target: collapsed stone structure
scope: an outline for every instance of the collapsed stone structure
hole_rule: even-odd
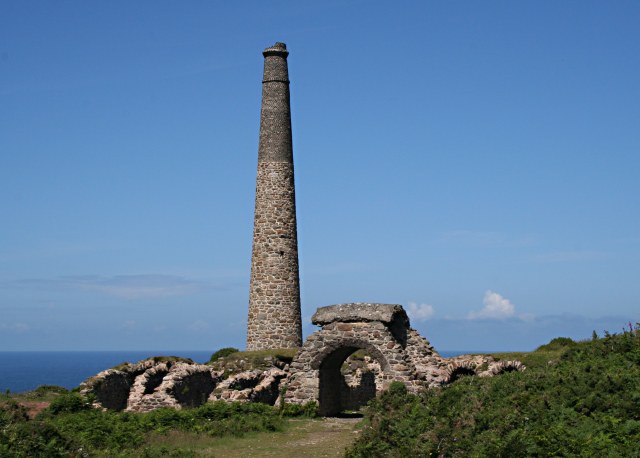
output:
[[[194,407],[206,402],[216,386],[222,379],[222,373],[214,371],[210,366],[197,364],[192,361],[179,358],[153,358],[133,364],[126,363],[114,368],[103,371],[82,383],[80,387],[83,394],[91,394],[95,396],[94,406],[114,410],[144,412],[163,407]]]
[[[146,412],[163,407],[175,408],[196,407],[208,401],[222,400],[227,401],[261,402],[273,405],[280,394],[280,383],[288,373],[275,367],[264,370],[245,371],[225,378],[223,371],[218,371],[211,366],[182,360],[176,361],[164,361],[156,358],[141,361],[134,364],[126,363],[114,368],[103,371],[82,383],[80,389],[82,394],[94,396],[94,407],[120,411]]]
[[[310,336],[289,365],[268,357],[265,366],[225,375],[224,365],[217,368],[180,359],[176,360],[152,359],[133,364],[127,364],[102,372],[83,383],[81,392],[95,395],[95,406],[116,410],[143,412],[162,407],[180,408],[197,406],[207,401],[263,402],[274,405],[282,395],[282,401],[300,404],[317,401],[320,415],[331,416],[346,410],[357,410],[394,381],[403,382],[411,392],[448,385],[463,375],[492,376],[515,370],[523,370],[524,366],[516,361],[497,361],[489,356],[479,355],[442,358],[428,341],[413,329],[402,306],[393,304],[352,303],[320,307],[311,320],[322,328]]]

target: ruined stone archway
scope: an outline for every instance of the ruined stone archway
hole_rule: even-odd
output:
[[[345,375],[345,362],[353,355],[360,350],[365,350],[375,361],[380,368],[389,366],[381,353],[365,343],[359,343],[351,342],[350,345],[341,347],[324,356],[318,367],[318,398],[320,414],[324,416],[332,416],[337,415],[346,410],[357,410],[375,396],[380,382],[376,383],[376,379],[381,375],[381,370],[373,372],[367,364]],[[352,369],[347,366],[347,370]]]
[[[437,356],[431,346],[413,330],[409,326],[409,320],[401,305],[383,304],[354,303],[329,306],[319,308],[312,318],[313,323],[323,327],[308,338],[291,364],[285,399],[287,402],[302,403],[313,401],[318,402],[321,415],[336,415],[350,403],[345,402],[345,383],[340,372],[340,367],[349,356],[359,349],[363,349],[379,364],[380,370],[373,381],[376,393],[384,389],[393,381],[403,381],[411,391],[418,388],[418,380],[422,378],[416,369],[413,357],[418,354],[422,356]]]

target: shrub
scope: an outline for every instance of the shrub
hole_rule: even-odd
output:
[[[44,422],[36,421],[22,422],[4,430],[0,436],[0,456],[7,457],[66,457],[70,456],[72,451],[76,450],[72,440],[61,435],[55,426]]]
[[[230,355],[239,351],[237,348],[230,347],[226,347],[218,350],[211,355],[209,362],[214,362],[220,359],[221,358],[226,357]]]
[[[26,421],[29,419],[26,408],[18,403],[11,399],[0,402],[0,429],[10,424]]]
[[[280,407],[280,415],[284,417],[299,417],[314,418],[318,416],[318,405],[315,401],[311,401],[304,404],[298,404],[282,403]]]
[[[523,372],[512,372],[491,378],[465,378],[444,388],[431,390],[419,396],[413,395],[392,384],[389,390],[370,402],[365,418],[367,424],[357,441],[347,453],[348,457],[412,456],[634,456],[640,445],[640,334],[633,330],[619,335],[610,335],[586,342],[576,342],[565,338],[555,339],[532,354],[532,361],[541,360]],[[545,355],[554,358],[554,365],[543,360]]]
[[[88,400],[80,394],[72,392],[68,392],[60,395],[52,401],[47,410],[50,414],[56,415],[66,413],[73,413],[91,409],[91,406]]]
[[[558,337],[553,339],[548,343],[541,346],[536,349],[536,351],[556,351],[566,349],[574,346],[578,343],[570,338],[566,337]]]

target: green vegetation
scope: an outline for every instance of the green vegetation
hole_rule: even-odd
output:
[[[542,352],[547,351],[545,352],[554,351],[563,351],[567,349],[576,345],[576,342],[570,338],[564,337],[559,337],[553,339],[548,343],[539,347],[536,351]]]
[[[555,339],[532,353],[495,355],[507,359],[520,359],[528,368],[523,372],[512,372],[493,378],[463,377],[449,386],[418,395],[409,394],[403,384],[392,384],[389,390],[368,405],[363,434],[347,453],[347,457],[465,456],[482,457],[575,456],[640,456],[640,333],[637,326],[619,335],[609,335],[584,342],[576,342],[566,338]]]
[[[567,338],[557,338],[533,352],[494,354],[495,358],[522,361],[528,368],[523,372],[511,372],[492,378],[462,377],[450,385],[418,395],[410,394],[402,383],[393,383],[388,390],[369,404],[359,437],[346,453],[348,457],[462,456],[477,457],[580,456],[640,456],[640,332],[637,326],[619,335],[594,336],[590,341],[576,342]],[[354,423],[314,419],[318,405],[312,403],[302,406],[283,404],[273,407],[263,404],[214,402],[192,409],[161,409],[145,414],[103,411],[91,408],[89,399],[60,387],[43,386],[29,393],[0,395],[0,457],[72,457],[79,456],[140,457],[250,456],[323,456],[329,446],[336,455],[354,438]],[[268,352],[234,352],[220,359],[243,365],[282,364],[296,352],[279,350]],[[35,404],[49,404],[48,408],[38,414]]]
[[[34,419],[30,419],[25,408],[14,399],[4,396],[0,401],[0,457],[21,457],[44,456],[48,457],[77,456],[195,456],[190,443],[193,437],[198,436],[210,438],[240,437],[247,433],[281,431],[286,428],[287,417],[310,417],[315,415],[315,405],[295,406],[284,405],[279,408],[257,403],[238,403],[214,402],[192,409],[161,409],[145,414],[105,411],[91,408],[89,400],[74,392],[66,392],[55,397],[48,408],[42,412]],[[182,437],[182,443],[172,444],[158,439],[162,437]]]
[[[183,362],[192,364],[195,362],[190,358],[175,356],[153,356],[153,357],[147,358],[156,363],[163,362]],[[110,368],[117,370],[122,370],[134,364],[126,361]]]
[[[0,394],[0,404],[3,399],[12,399],[19,402],[50,402],[60,395],[68,392],[67,388],[51,385],[42,385],[31,391],[20,393],[12,393]]]
[[[297,352],[297,349],[277,349],[253,351],[237,351],[231,352],[232,349],[221,349],[212,355],[211,359],[208,363],[216,369],[223,371],[225,379],[229,375],[245,371],[257,369],[262,370],[266,370],[275,366],[281,368],[290,363]],[[217,355],[219,352],[230,352],[226,355]]]
[[[211,355],[209,362],[210,363],[214,362],[221,358],[224,358],[234,353],[236,353],[240,351],[236,348],[232,347],[225,347],[218,350]]]

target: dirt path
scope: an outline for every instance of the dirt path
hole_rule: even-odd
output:
[[[346,449],[356,438],[359,431],[357,425],[361,419],[341,418],[324,418],[313,420],[290,420],[290,426],[284,433],[261,434],[248,438],[231,440],[211,449],[215,457],[302,457],[309,458],[332,457],[343,457]]]
[[[188,448],[196,452],[197,456],[204,457],[229,458],[260,458],[264,457],[297,458],[301,457],[308,458],[342,457],[347,447],[355,441],[359,432],[358,424],[361,420],[357,418],[323,418],[319,419],[291,419],[286,430],[282,432],[249,434],[241,438],[226,437],[222,438],[211,438],[206,436],[174,437],[169,435],[154,441],[155,445],[175,445],[177,441],[183,443],[186,439],[190,445]]]
[[[50,402],[26,401],[21,401],[20,404],[26,408],[28,414],[31,419],[35,418],[38,414],[49,406]]]

